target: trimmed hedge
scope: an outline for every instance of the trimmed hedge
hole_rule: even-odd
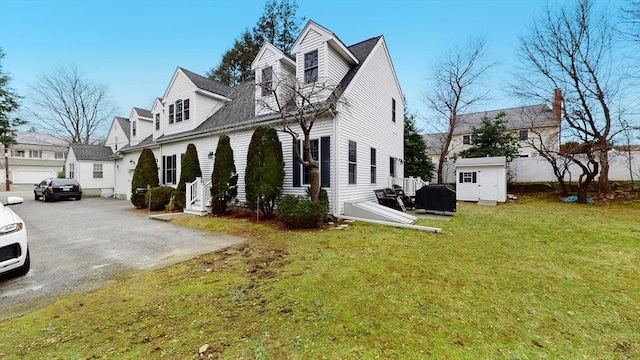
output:
[[[155,157],[153,153],[149,148],[144,148],[138,160],[133,174],[133,178],[131,184],[131,203],[137,208],[146,208],[148,204],[145,199],[146,197],[146,190],[143,190],[139,193],[136,189],[144,189],[158,187],[159,183],[158,173],[158,169]]]
[[[169,203],[171,198],[174,191],[173,187],[165,186],[160,186],[152,188],[146,193],[145,198],[145,202],[148,204],[151,211],[159,211],[164,210]]]
[[[327,207],[320,202],[313,203],[309,198],[287,194],[281,198],[277,205],[277,218],[283,222],[286,227],[293,229],[300,229],[317,228],[321,225],[323,217],[327,212]]]
[[[201,177],[202,175],[201,168],[199,162],[196,146],[190,142],[181,161],[181,167],[180,178],[176,190],[176,195],[175,200],[177,208],[182,209],[186,206],[186,183],[195,181],[196,177]]]

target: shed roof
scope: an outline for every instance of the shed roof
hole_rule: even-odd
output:
[[[506,166],[506,157],[501,156],[499,157],[492,157],[470,158],[464,158],[458,159],[455,163],[455,167],[476,166],[491,165],[495,166],[499,165]]]

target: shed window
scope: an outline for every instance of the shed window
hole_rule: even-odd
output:
[[[69,178],[73,179],[75,175],[75,165],[74,163],[70,163],[69,165],[68,178]]]
[[[477,172],[460,172],[459,175],[459,183],[477,183]]]

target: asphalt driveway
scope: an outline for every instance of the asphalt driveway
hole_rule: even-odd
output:
[[[27,312],[35,308],[49,304],[61,295],[93,290],[113,280],[114,274],[125,272],[146,271],[162,267],[240,243],[243,239],[231,236],[200,231],[178,227],[166,222],[149,219],[146,212],[134,209],[129,201],[103,198],[84,198],[80,201],[71,200],[45,203],[34,200],[32,191],[0,193],[0,200],[5,202],[8,195],[24,197],[24,203],[11,208],[25,220],[27,225],[31,260],[31,270],[26,276],[12,279],[0,279],[0,320]]]

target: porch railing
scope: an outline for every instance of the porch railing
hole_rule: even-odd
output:
[[[209,205],[211,196],[210,193],[211,181],[206,181],[198,176],[194,182],[186,183],[186,191],[185,195],[186,199],[186,205],[185,209],[191,211],[203,213],[207,213],[207,205]]]
[[[389,177],[389,182],[388,182],[390,189],[394,185],[398,185],[402,187],[404,191],[407,196],[415,196],[416,191],[426,185],[430,185],[419,177],[400,178],[394,177]]]

